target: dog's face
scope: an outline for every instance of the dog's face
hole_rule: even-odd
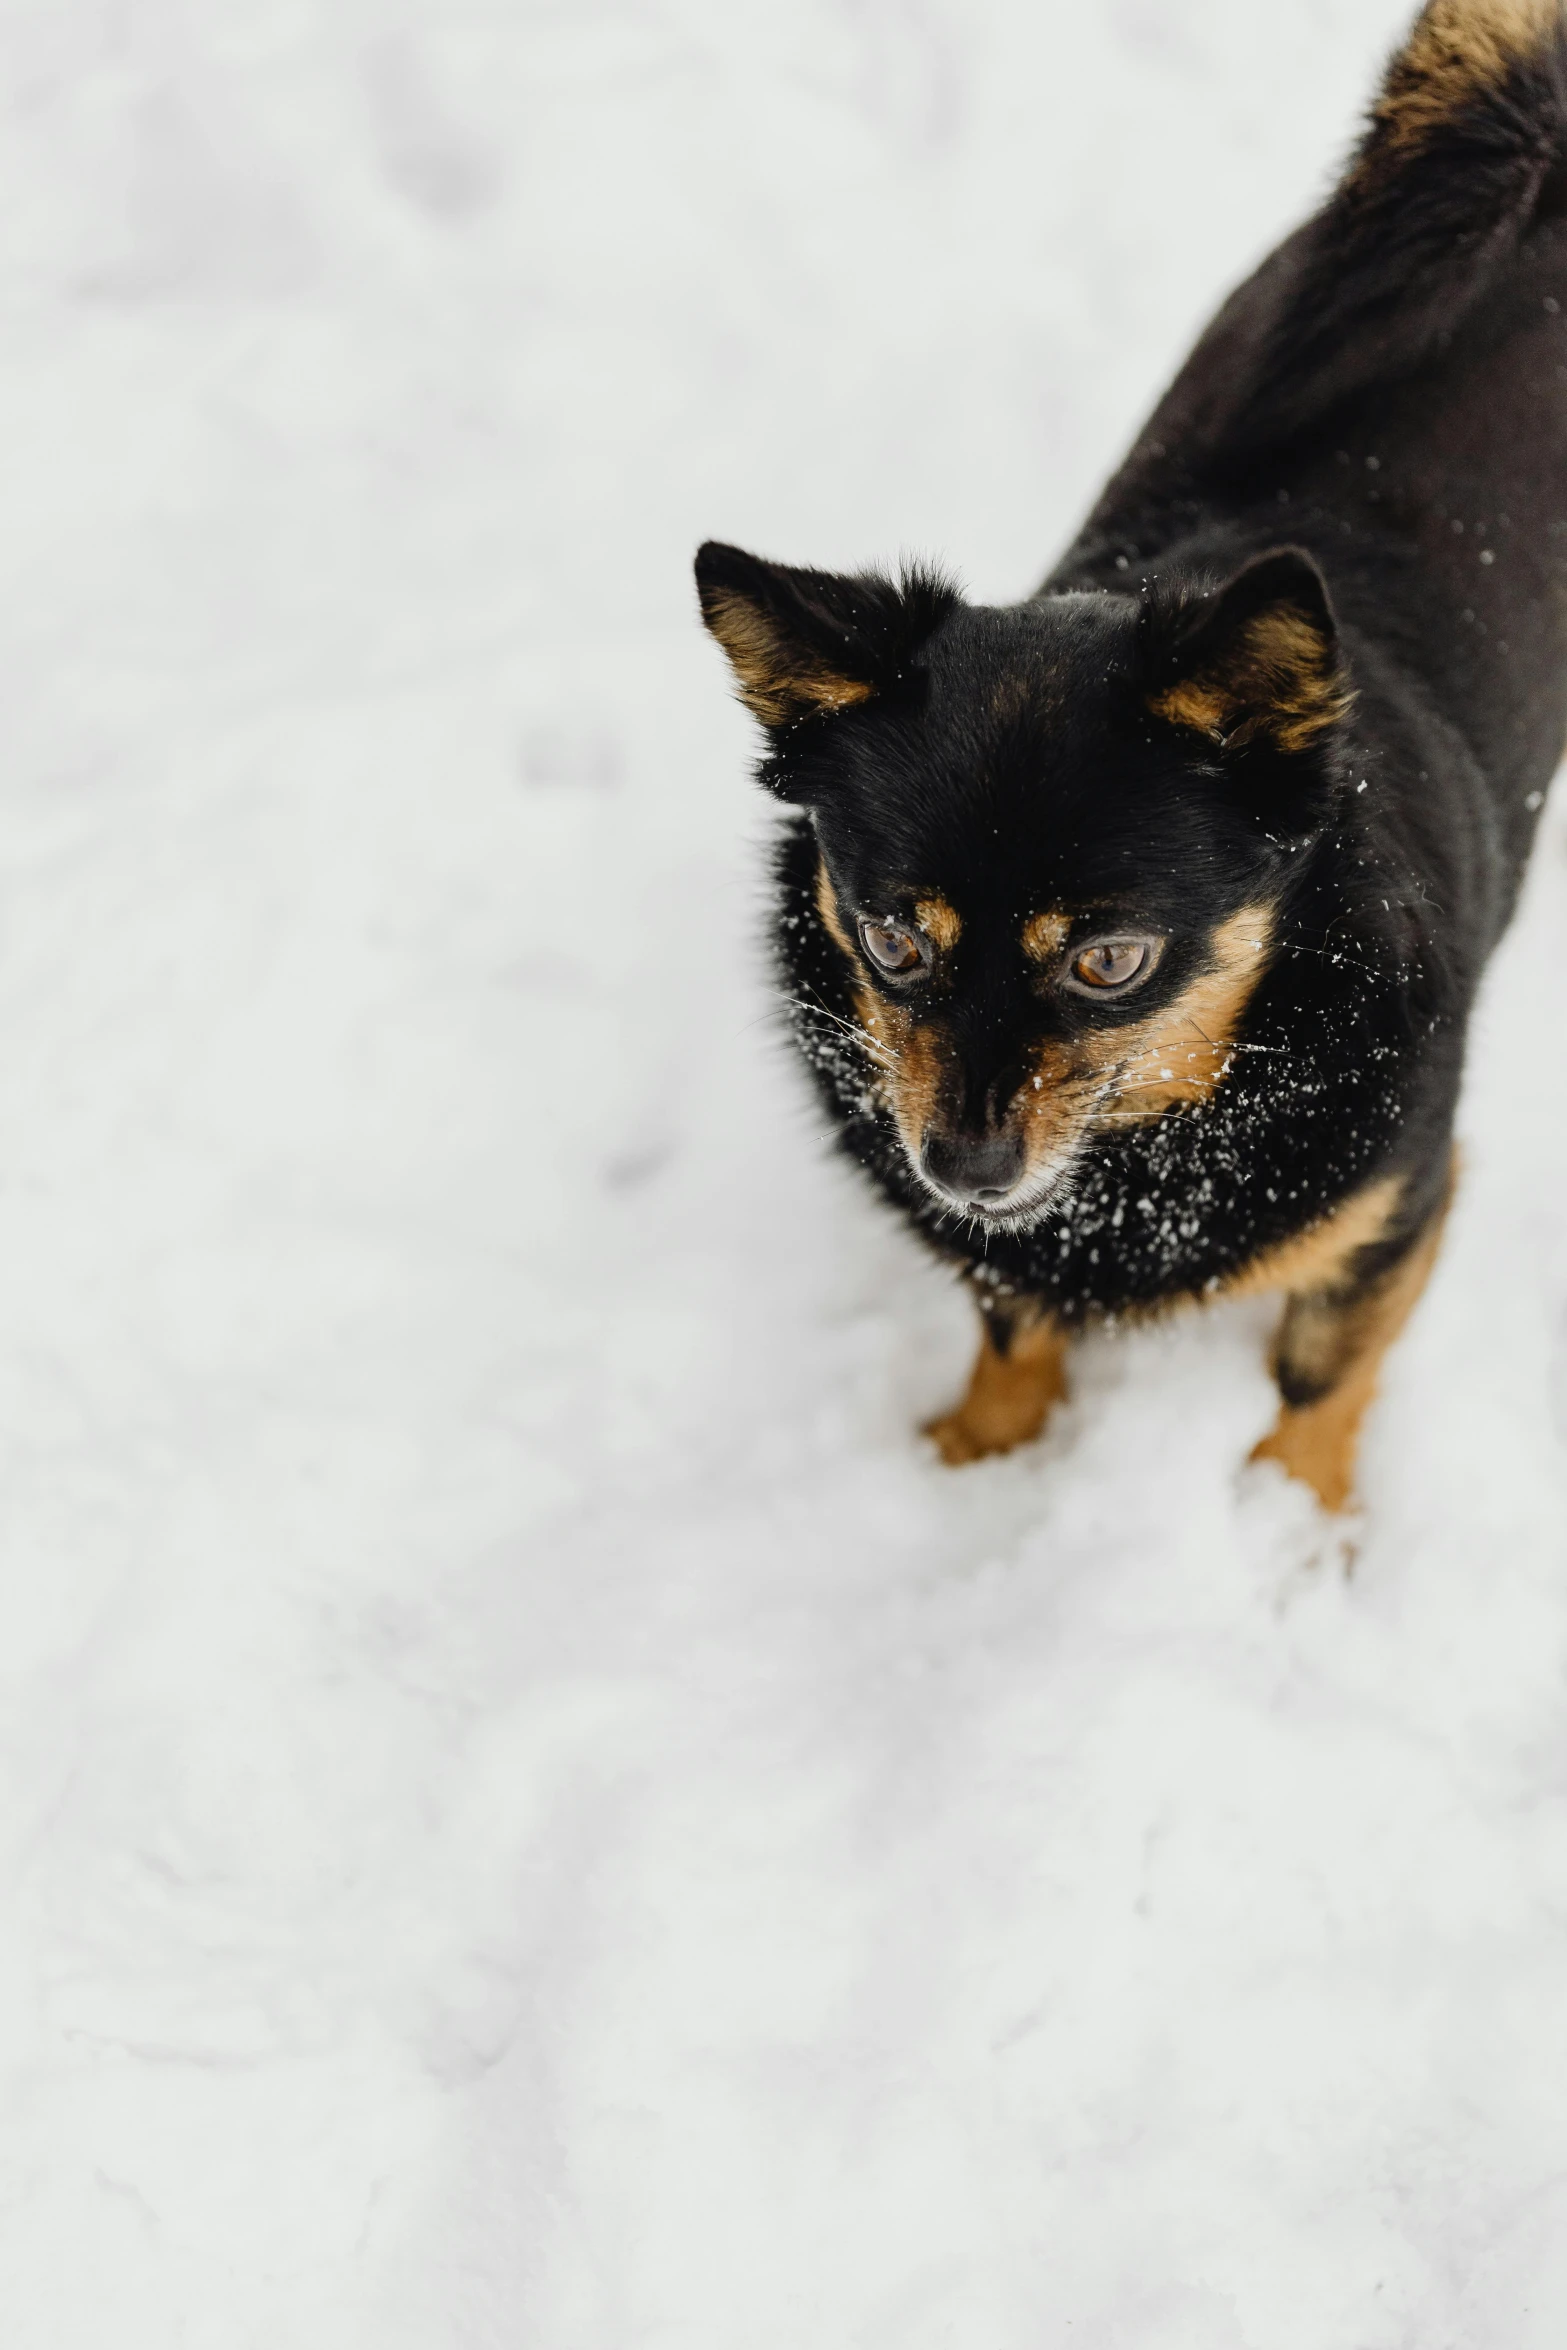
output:
[[[1237,1029],[1271,955],[1290,864],[1333,804],[1335,732],[1347,706],[1333,623],[1316,568],[1294,549],[1258,558],[1224,588],[1182,595],[1069,594],[1006,610],[970,607],[932,579],[846,579],[794,571],[711,545],[697,559],[704,618],[731,658],[743,697],[770,732],[766,784],[810,811],[819,849],[817,914],[843,960],[875,1084],[918,1180],[941,1205],[980,1221],[1023,1227],[1059,1197],[1096,1136],[1205,1101],[1229,1071]]]

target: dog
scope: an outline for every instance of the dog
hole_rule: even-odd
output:
[[[1351,164],[1328,201],[1222,306],[1068,551],[1032,598],[1002,609],[972,605],[935,569],[833,576],[708,542],[695,559],[701,611],[767,741],[758,777],[792,812],[776,850],[773,944],[791,1025],[843,1149],[974,1294],[981,1348],[966,1396],[928,1432],[955,1465],[1032,1439],[1063,1394],[1074,1333],[1240,1292],[1283,1293],[1272,1363],[1281,1409],[1259,1449],[1338,1511],[1352,1499],[1358,1434],[1382,1361],[1427,1282],[1454,1184],[1453,1121],[1475,988],[1513,909],[1543,799],[1567,737],[1567,20],[1561,0],[1430,0],[1390,66]]]

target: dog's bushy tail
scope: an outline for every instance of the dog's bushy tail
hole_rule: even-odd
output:
[[[1371,382],[1406,372],[1452,335],[1536,222],[1567,211],[1567,0],[1429,0],[1387,72],[1363,138],[1333,197],[1290,245],[1249,388],[1247,441],[1298,430]]]

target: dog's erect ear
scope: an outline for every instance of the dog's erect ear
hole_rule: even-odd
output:
[[[838,575],[777,565],[721,543],[707,542],[697,553],[695,569],[703,619],[730,659],[743,701],[763,724],[773,730],[838,712],[892,690],[919,648],[958,599],[956,591],[931,573],[911,568],[899,584],[878,575]]]
[[[1287,755],[1311,751],[1348,713],[1352,699],[1339,648],[1337,630],[1323,578],[1309,553],[1288,546],[1256,557],[1220,589],[1161,605],[1155,598],[1145,613],[1147,704],[1156,716],[1231,751],[1262,745]]]

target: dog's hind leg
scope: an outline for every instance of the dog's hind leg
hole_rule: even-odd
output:
[[[1402,1254],[1363,1281],[1289,1296],[1274,1347],[1273,1370],[1283,1404],[1274,1428],[1255,1450],[1251,1458],[1273,1460],[1312,1488],[1326,1509],[1340,1512],[1352,1496],[1361,1423],[1375,1393],[1382,1363],[1423,1292],[1440,1248],[1450,1189],[1425,1224],[1414,1233]]]
[[[1066,1396],[1066,1336],[1049,1317],[1012,1316],[999,1307],[982,1313],[981,1347],[962,1402],[924,1428],[950,1467],[1011,1451],[1039,1435],[1053,1409]]]

